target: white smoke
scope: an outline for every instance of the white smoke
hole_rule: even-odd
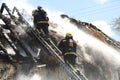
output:
[[[10,49],[10,47],[6,47],[6,49],[8,53],[8,54],[13,55],[15,55],[15,53],[13,49]]]
[[[28,0],[3,0],[0,2],[5,3],[6,3],[8,7],[12,10],[14,7],[15,5],[21,12],[23,9],[27,10],[27,11],[29,14],[30,16],[32,13],[32,9],[33,11],[34,7],[28,3]]]
[[[110,64],[108,65],[115,67],[113,68],[117,68],[120,67],[120,55],[118,51],[111,47],[98,40],[90,35],[85,33],[86,32],[84,32],[80,30],[74,25],[69,22],[69,19],[65,18],[67,19],[62,19],[61,20],[60,15],[57,14],[56,16],[55,13],[53,18],[53,16],[49,16],[51,21],[55,23],[53,24],[57,24],[57,27],[53,28],[54,30],[58,32],[58,34],[63,33],[60,35],[65,35],[67,31],[68,32],[71,32],[73,34],[73,38],[77,41],[79,46],[84,47],[88,46],[88,47],[92,48],[90,49],[94,51],[94,53],[92,54],[96,55],[95,58],[96,56],[96,60],[99,56],[97,55],[100,55],[105,59],[107,64]],[[90,58],[92,57],[89,56],[89,60],[94,60]]]
[[[112,47],[108,45],[107,45],[104,43],[94,38],[89,35],[87,36],[85,37],[87,37],[87,41],[85,45],[83,46],[87,46],[86,45],[91,48],[91,50],[95,51],[92,53],[96,56],[93,56],[97,58],[96,59],[102,56],[101,60],[101,62],[103,58],[106,62],[104,62],[108,64],[108,66],[113,66],[111,67],[118,69],[116,68],[120,68],[120,57],[119,59],[120,56],[119,51],[118,51]]]
[[[50,29],[56,30],[55,31],[59,34],[64,35],[67,33],[65,32],[70,32],[72,33],[74,38],[77,42],[79,46],[81,46],[85,50],[84,46],[85,47],[87,46],[92,48],[90,49],[94,51],[94,53],[90,53],[95,55],[97,56],[92,57],[87,54],[88,53],[83,53],[88,56],[84,56],[88,59],[86,60],[89,60],[91,63],[94,58],[96,59],[99,58],[99,55],[102,56],[101,61],[103,57],[106,61],[106,63],[107,63],[111,66],[113,66],[113,68],[117,68],[120,67],[120,56],[119,52],[112,48],[113,47],[108,46],[105,44],[96,39],[80,30],[74,25],[69,22],[69,19],[65,18],[67,19],[61,19],[60,15],[61,13],[62,12],[57,13],[59,12],[56,12],[48,10],[48,15],[50,19],[50,22],[53,22],[57,25],[54,27],[50,25]],[[7,1],[2,0],[7,3],[8,6],[15,6],[19,9],[23,8],[28,11],[29,14],[30,12],[30,15],[33,8],[32,6],[28,4],[27,0],[5,0]],[[36,74],[35,74],[31,77],[29,77],[24,75],[20,75],[18,78],[18,80],[41,80],[40,76],[39,76]],[[21,5],[23,6],[20,6]]]
[[[27,76],[23,74],[22,76],[22,74],[18,76],[16,80],[41,80],[41,77],[37,74],[32,74],[31,76]]]

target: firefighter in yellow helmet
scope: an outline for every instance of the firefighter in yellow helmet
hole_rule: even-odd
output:
[[[75,67],[76,63],[76,59],[77,55],[76,57],[76,51],[77,45],[73,38],[72,34],[69,32],[67,32],[65,38],[61,40],[59,44],[58,43],[58,48],[62,51],[62,55],[66,64],[71,67],[73,71],[79,75],[80,75],[80,74],[79,70]]]
[[[45,12],[40,5],[39,7],[38,5],[37,9],[36,9],[32,11],[33,21],[34,25],[36,28],[37,29],[40,31],[42,30],[44,33],[47,38],[49,35],[48,26],[49,28],[49,22],[48,24],[49,18],[47,16],[46,10]]]
[[[71,33],[69,31],[67,34],[66,32],[66,37],[60,41],[59,45],[58,43],[58,47],[62,52],[62,54],[64,58],[64,60],[67,64],[71,64],[71,65],[75,66],[76,62],[75,60],[76,58],[76,49],[77,45],[75,41],[74,42],[73,37]]]

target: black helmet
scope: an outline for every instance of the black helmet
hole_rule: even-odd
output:
[[[43,8],[40,6],[38,6],[37,9],[40,10]]]

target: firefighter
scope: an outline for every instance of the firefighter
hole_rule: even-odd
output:
[[[66,63],[70,63],[71,65],[75,66],[76,61],[75,63],[76,55],[76,46],[77,46],[74,40],[73,41],[73,37],[71,33],[66,33],[66,35],[65,39],[61,40],[59,44],[58,43],[58,47],[62,52],[62,54]]]
[[[76,53],[76,51],[77,45],[73,38],[72,34],[69,32],[67,34],[66,32],[66,37],[60,41],[59,45],[58,43],[58,47],[62,52],[62,53],[65,63],[73,69],[73,71],[79,75],[80,75],[79,71],[76,67],[75,69],[76,61],[76,56],[77,58]]]
[[[32,11],[33,21],[34,25],[36,28],[37,29],[40,31],[38,32],[43,34],[44,33],[46,37],[49,37],[49,33],[48,29],[49,23],[48,24],[49,18],[47,17],[47,13],[41,8],[43,7],[38,6],[38,8],[37,9]]]

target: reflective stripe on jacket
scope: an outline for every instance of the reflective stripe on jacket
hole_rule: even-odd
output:
[[[67,54],[72,54],[76,53],[76,48],[77,46],[74,40],[73,43],[73,47],[69,46],[69,41],[68,43],[69,39],[63,39],[63,41],[62,39],[58,45],[58,47],[62,52],[64,56],[65,52]],[[68,53],[68,52],[72,52],[73,53]]]
[[[48,23],[48,21],[38,21],[37,24],[40,23]]]
[[[76,53],[74,52],[67,52],[63,55],[72,54],[76,55]]]
[[[70,64],[67,60],[66,62],[72,69],[75,73],[79,71],[79,69]]]

